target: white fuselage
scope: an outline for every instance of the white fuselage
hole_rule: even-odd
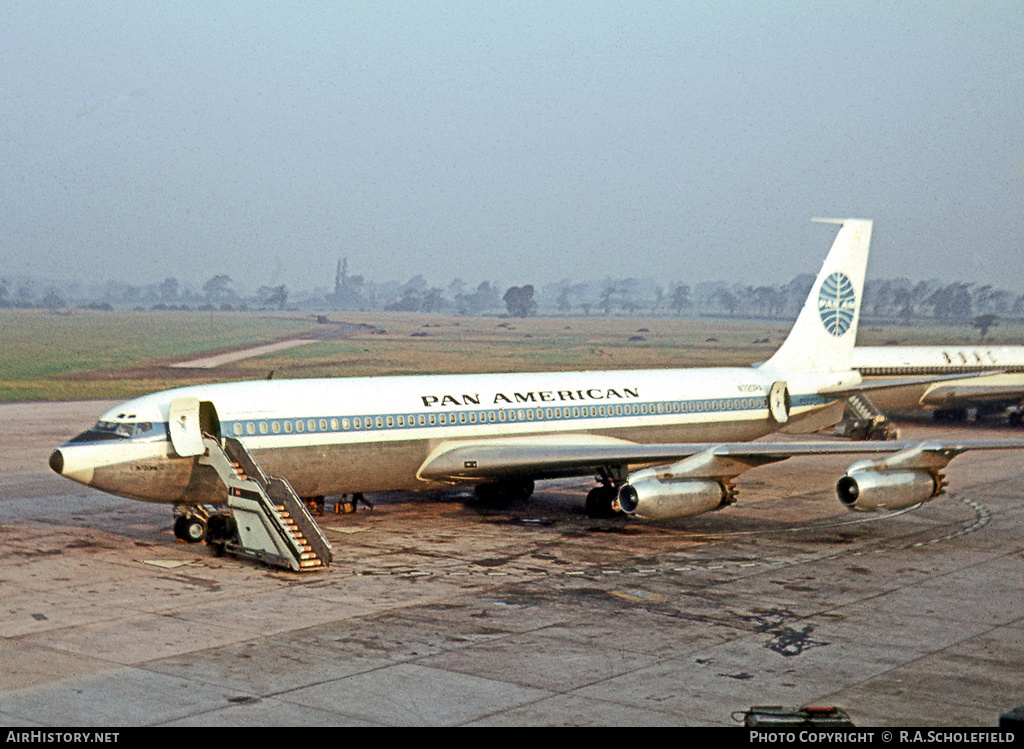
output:
[[[215,481],[191,458],[178,457],[169,439],[169,407],[173,400],[190,397],[213,406],[217,418],[204,429],[241,440],[269,474],[286,476],[301,497],[393,490],[423,490],[442,486],[418,475],[425,460],[441,443],[549,435],[583,439],[597,436],[639,443],[747,441],[778,429],[767,404],[773,374],[756,368],[641,370],[261,381],[195,386],[157,393],[126,402],[105,414],[95,428],[60,447],[62,473],[72,479],[120,495],[146,500],[200,504],[220,502]],[[857,377],[852,372],[789,379],[791,421],[820,409],[829,402],[815,394],[825,377],[831,384]],[[107,436],[119,430],[126,436]]]
[[[852,366],[866,379],[939,375],[968,374],[998,370],[998,374],[966,377],[962,380],[948,380],[941,382],[926,382],[872,393],[871,398],[882,410],[901,410],[928,407],[948,407],[972,402],[999,401],[1019,401],[1024,398],[1024,346],[952,346],[858,346],[853,349]]]

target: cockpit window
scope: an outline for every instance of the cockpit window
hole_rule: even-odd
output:
[[[114,440],[148,436],[156,434],[156,430],[152,422],[112,422],[100,421],[91,429],[73,438],[71,442],[75,443],[82,442],[93,442]]]

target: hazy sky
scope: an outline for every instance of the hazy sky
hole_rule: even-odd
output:
[[[443,287],[454,278],[512,284],[641,276],[689,282],[724,279],[756,284],[781,282],[819,268],[836,227],[809,223],[812,216],[855,216],[876,220],[868,276],[977,280],[1024,293],[1024,4],[1019,0],[792,2],[443,2],[59,2],[4,0],[0,5],[0,209],[0,276],[157,282],[171,275],[193,283],[227,272],[241,288],[284,283],[294,290],[332,285],[337,258],[348,256],[349,271],[377,281],[422,275]]]

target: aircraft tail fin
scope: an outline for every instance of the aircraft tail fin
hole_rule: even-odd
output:
[[[764,366],[781,371],[830,372],[850,370],[856,337],[873,221],[854,219],[813,219],[818,222],[841,224],[840,229],[794,325],[784,343]]]

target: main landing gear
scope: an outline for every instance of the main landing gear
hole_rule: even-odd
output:
[[[530,479],[509,479],[504,481],[476,485],[475,492],[478,499],[484,502],[502,504],[515,501],[522,501],[528,499],[533,493],[535,486],[534,481]]]
[[[586,510],[589,517],[595,519],[610,518],[619,514],[619,510],[617,500],[619,489],[626,479],[626,471],[624,467],[614,466],[599,469],[597,478],[601,485],[589,491],[586,500]]]

